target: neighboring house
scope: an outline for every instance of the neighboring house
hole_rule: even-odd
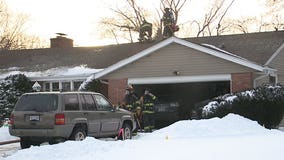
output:
[[[176,37],[172,37],[164,40],[150,43],[138,43],[92,47],[72,47],[72,44],[60,49],[60,42],[52,48],[26,50],[0,51],[0,73],[4,74],[16,67],[17,70],[29,72],[42,72],[60,67],[70,68],[83,65],[91,69],[104,69],[98,72],[83,74],[75,74],[66,76],[62,75],[33,77],[29,76],[31,80],[39,82],[43,86],[43,91],[64,90],[76,90],[83,81],[92,74],[94,79],[100,80],[105,88],[103,93],[115,104],[119,103],[123,100],[126,84],[133,84],[137,93],[141,95],[145,87],[151,88],[152,92],[162,99],[165,97],[172,97],[180,101],[182,105],[181,112],[185,118],[197,102],[222,94],[236,92],[252,88],[260,85],[263,83],[284,83],[284,67],[282,62],[284,61],[284,31],[278,31],[276,32],[268,32],[195,38],[181,39]],[[58,37],[52,40],[62,39],[62,37]]]

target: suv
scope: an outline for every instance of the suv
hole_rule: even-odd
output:
[[[28,148],[32,145],[39,145],[43,142],[48,142],[51,144],[67,140],[83,140],[86,136],[101,137],[115,137],[123,127],[123,137],[127,139],[132,139],[132,132],[137,127],[132,113],[125,110],[114,108],[112,104],[101,94],[92,92],[38,92],[36,93],[27,93],[21,96],[21,97],[16,104],[13,112],[10,117],[9,131],[11,135],[20,137],[21,148]]]

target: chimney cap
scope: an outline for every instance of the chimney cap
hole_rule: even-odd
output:
[[[67,36],[67,34],[63,33],[56,33],[57,35],[62,36]]]

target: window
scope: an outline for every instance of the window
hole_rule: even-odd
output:
[[[50,91],[50,83],[45,83],[45,91]]]
[[[64,94],[64,98],[65,110],[79,110],[79,106],[78,97],[76,94],[66,94],[65,96]]]
[[[274,76],[269,75],[269,83],[273,85],[276,84],[276,77]]]
[[[94,100],[92,96],[93,95],[88,94],[85,94],[80,96],[81,97],[82,105],[82,109],[84,110],[88,110],[92,111],[96,110],[96,105]]]
[[[54,94],[30,94],[32,95],[26,94],[28,95],[23,95],[16,104],[15,106],[15,110],[18,111],[35,111],[40,112],[55,111],[58,107],[58,95]]]
[[[74,89],[75,91],[79,89],[80,85],[84,82],[81,81],[77,81],[79,82],[74,82]]]
[[[52,91],[59,91],[59,82],[53,82],[52,85]]]
[[[99,95],[94,95],[94,97],[97,103],[97,109],[101,111],[109,111],[113,108],[111,104],[103,97]]]
[[[62,82],[62,91],[71,91],[70,84],[70,82]]]

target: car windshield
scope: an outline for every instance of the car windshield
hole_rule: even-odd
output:
[[[15,111],[31,111],[42,112],[53,111],[57,109],[58,103],[58,95],[54,94],[31,94],[33,95],[26,94],[28,95],[23,95],[18,101],[15,106]]]

